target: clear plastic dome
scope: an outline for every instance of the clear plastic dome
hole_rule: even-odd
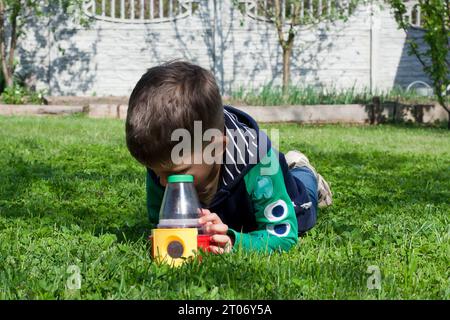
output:
[[[196,228],[200,229],[201,227],[198,223],[201,208],[197,193],[193,183],[193,175],[173,175],[168,177],[168,183],[165,190],[159,216],[159,221],[158,228]]]

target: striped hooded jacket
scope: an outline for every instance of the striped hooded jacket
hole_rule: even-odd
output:
[[[256,121],[247,114],[230,106],[224,106],[224,128],[230,141],[227,146],[224,156],[219,184],[216,194],[207,209],[216,213],[229,228],[229,234],[234,236],[234,249],[241,245],[242,249],[269,252],[276,250],[288,250],[297,242],[298,236],[312,227],[315,223],[316,216],[310,210],[311,203],[304,186],[299,180],[293,178],[288,168],[284,155],[273,147],[270,140],[258,127]],[[151,169],[147,169],[146,191],[147,195],[147,206],[150,222],[157,224],[164,191],[160,184],[159,179]]]

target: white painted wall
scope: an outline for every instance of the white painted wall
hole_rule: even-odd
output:
[[[67,95],[128,96],[141,75],[149,68],[168,60],[179,58],[189,60],[213,71],[225,95],[240,86],[257,88],[264,84],[281,85],[282,55],[274,25],[245,16],[228,1],[201,0],[199,9],[191,17],[163,23],[129,24],[95,20],[88,30],[72,24],[60,17],[51,19],[50,26],[30,26],[19,51],[20,59],[20,73],[27,75],[38,88],[49,90],[51,95]],[[388,89],[396,85],[406,86],[414,80],[426,80],[416,59],[406,54],[404,31],[398,30],[396,23],[389,11],[375,6],[372,20],[370,6],[361,6],[348,21],[316,26],[308,29],[300,29],[296,39],[292,60],[292,83],[299,85],[318,85],[342,88],[369,88]]]

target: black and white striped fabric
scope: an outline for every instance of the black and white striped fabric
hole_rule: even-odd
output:
[[[259,129],[256,124],[252,124],[252,128],[239,120],[236,109],[227,105],[224,108],[224,129],[229,140],[223,160],[224,161],[222,174],[221,183],[226,189],[232,186],[234,181],[247,172],[254,165],[258,163],[261,154],[259,144],[262,136],[266,138],[265,134],[259,132]],[[267,150],[261,150],[265,154],[268,150],[265,148]]]

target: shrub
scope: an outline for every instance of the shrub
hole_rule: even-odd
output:
[[[23,86],[17,85],[19,84],[14,84],[13,86],[5,88],[1,96],[2,102],[6,104],[44,104],[44,91],[33,91]]]

